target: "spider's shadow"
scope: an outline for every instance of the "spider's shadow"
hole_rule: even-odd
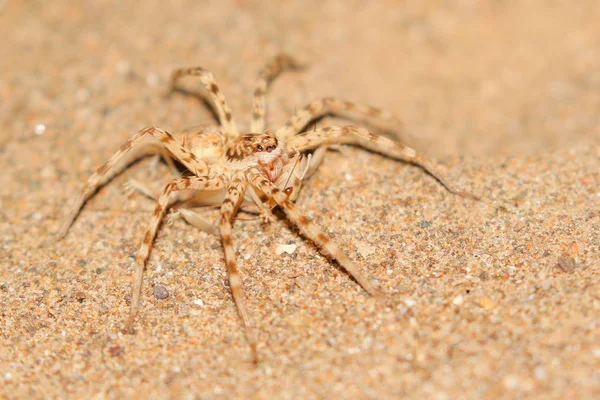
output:
[[[208,110],[216,123],[219,124],[219,118],[216,110],[211,100],[209,99],[208,94],[201,92],[193,90],[188,89],[183,87],[175,86],[166,93],[166,97],[169,98],[175,94],[181,94],[187,97],[191,97],[196,99],[200,103]]]

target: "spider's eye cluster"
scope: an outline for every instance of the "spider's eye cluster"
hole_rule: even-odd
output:
[[[255,152],[261,152],[266,150],[269,153],[276,149],[276,146],[272,145],[266,146],[266,148],[259,144],[260,145],[256,145],[254,149]]]

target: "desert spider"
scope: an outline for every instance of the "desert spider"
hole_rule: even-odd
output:
[[[261,72],[255,89],[250,133],[240,133],[225,99],[210,72],[200,67],[174,70],[171,82],[172,88],[178,79],[187,75],[198,76],[208,92],[221,124],[213,130],[202,128],[186,132],[180,141],[159,127],[148,127],[139,131],[123,144],[117,152],[90,177],[59,232],[59,238],[64,237],[84,204],[98,188],[132,161],[124,156],[145,137],[151,136],[159,141],[161,153],[172,167],[171,157],[181,163],[191,174],[169,182],[158,198],[154,213],[138,253],[133,279],[130,315],[126,323],[126,331],[133,334],[133,325],[139,306],[143,274],[157,230],[167,208],[174,203],[199,200],[207,204],[221,204],[219,227],[231,291],[256,362],[256,340],[246,307],[231,237],[232,222],[238,209],[255,207],[267,221],[270,217],[271,209],[277,205],[283,209],[289,219],[297,225],[302,233],[318,245],[324,254],[336,260],[367,292],[376,297],[384,297],[351,260],[339,250],[328,235],[302,214],[293,203],[307,170],[314,171],[322,159],[326,146],[336,144],[351,144],[358,145],[390,157],[419,165],[440,181],[450,192],[475,199],[476,197],[456,187],[422,155],[411,148],[361,127],[352,125],[325,127],[302,131],[310,122],[328,114],[336,114],[365,122],[393,133],[398,133],[402,126],[399,120],[389,113],[379,109],[330,98],[313,101],[293,115],[282,127],[275,131],[265,130],[265,95],[271,81],[284,69],[300,67],[295,60],[285,55],[279,55],[266,65]],[[190,211],[185,217],[193,224],[206,229],[206,224]],[[144,156],[146,152],[138,152],[133,158]],[[309,153],[314,151],[314,156],[311,160]]]

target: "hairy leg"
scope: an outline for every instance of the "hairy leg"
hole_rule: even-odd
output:
[[[277,56],[266,65],[260,73],[257,85],[254,94],[253,108],[251,126],[251,132],[256,133],[262,133],[265,129],[265,115],[266,103],[265,96],[270,84],[279,74],[282,70],[299,68],[300,64],[292,58],[284,54],[281,54]]]
[[[295,223],[303,234],[321,248],[324,254],[333,258],[370,294],[376,297],[380,298],[384,297],[373,285],[369,280],[358,268],[355,263],[348,258],[335,244],[327,234],[323,233],[319,227],[303,215],[287,197],[285,193],[278,188],[261,174],[258,170],[252,169],[247,172],[247,177],[251,184],[260,190],[275,201],[278,205],[282,207],[291,221]]]
[[[198,159],[179,142],[167,132],[157,127],[149,127],[141,130],[134,135],[120,147],[118,151],[89,178],[83,190],[75,204],[73,205],[58,234],[58,239],[63,238],[67,233],[84,204],[103,183],[111,175],[108,175],[112,168],[117,165],[130,150],[143,139],[149,135],[155,138],[178,160],[196,175],[205,175],[208,171],[208,167],[204,162]]]
[[[231,291],[239,314],[242,319],[245,329],[246,335],[252,351],[254,362],[257,362],[256,338],[246,308],[242,286],[242,280],[238,272],[235,251],[233,246],[231,234],[233,217],[243,199],[245,188],[245,184],[242,178],[238,178],[233,180],[227,190],[228,194],[223,203],[221,209],[221,217],[219,227],[223,245],[226,265],[228,274]]]
[[[345,143],[356,144],[380,153],[392,158],[402,160],[413,163],[420,166],[434,177],[445,186],[448,191],[461,196],[475,200],[480,200],[480,198],[459,188],[444,175],[435,165],[435,164],[413,149],[407,146],[380,135],[374,133],[364,128],[355,126],[349,126],[339,127],[335,126],[331,127],[322,128],[300,134],[293,137],[289,140],[289,144],[301,151],[317,148],[326,145],[340,143]]]
[[[133,334],[133,323],[139,307],[143,274],[155,236],[168,204],[171,193],[180,190],[196,190],[200,191],[207,190],[219,190],[224,188],[225,184],[223,180],[215,177],[197,176],[174,180],[166,186],[158,200],[152,217],[140,248],[136,261],[136,267],[134,273],[132,285],[132,294],[130,316],[126,323],[126,331]]]
[[[354,120],[366,123],[377,128],[394,134],[397,139],[401,139],[404,129],[403,123],[394,115],[387,111],[369,106],[357,104],[350,102],[341,100],[334,98],[329,97],[314,101],[298,111],[281,128],[276,131],[275,136],[281,139],[287,139],[302,131],[310,122],[321,117],[329,114],[342,116]]]
[[[218,86],[211,72],[201,67],[193,67],[191,68],[184,68],[173,71],[171,79],[171,87],[172,89],[179,78],[186,76],[198,76],[208,92],[212,100],[214,106],[219,117],[220,122],[224,129],[225,136],[229,139],[233,139],[240,135],[232,115],[231,110],[226,101],[224,96]]]

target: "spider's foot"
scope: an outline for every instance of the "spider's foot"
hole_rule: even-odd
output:
[[[178,219],[183,216],[180,210],[171,210],[166,217],[166,224],[171,225]]]
[[[123,188],[124,194],[128,197],[132,196],[132,195],[138,191],[136,185],[137,183],[138,182],[132,179],[130,179],[123,184]]]
[[[265,210],[261,212],[260,217],[262,223],[265,224],[271,224],[271,223],[274,219],[274,217],[272,213],[269,211]]]

